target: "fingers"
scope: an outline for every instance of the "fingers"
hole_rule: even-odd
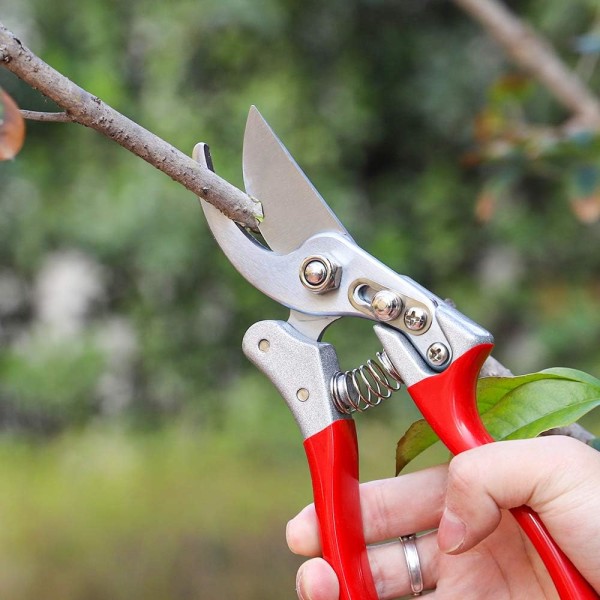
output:
[[[559,436],[550,436],[536,439],[494,443],[468,451],[454,458],[449,467],[445,509],[439,528],[438,536],[440,549],[446,552],[459,553],[471,548],[492,532],[500,522],[501,510],[527,505],[537,512],[558,544],[581,569],[589,572],[597,556],[597,550],[593,546],[600,535],[600,523],[589,516],[595,514],[600,500],[600,453],[573,439]]]
[[[363,518],[365,537],[367,544],[379,542],[404,535],[437,527],[442,513],[446,483],[446,466],[440,466],[395,478],[377,481],[361,485],[361,507]],[[314,505],[310,504],[288,523],[286,534],[288,545],[293,552],[307,556],[319,556],[320,550],[317,521]]]
[[[369,548],[369,559],[379,598],[385,600],[410,595],[411,590],[407,564],[402,547],[399,541],[395,541],[375,547]],[[322,558],[313,558],[302,565],[298,573],[297,582],[297,590],[300,600],[338,600],[339,594],[339,588],[338,581],[332,568]],[[435,534],[428,534],[417,539],[417,545],[423,577],[424,589],[430,589],[435,588],[437,556],[437,544]]]
[[[320,555],[320,546],[319,533],[316,512],[314,504],[310,504],[303,509],[299,514],[287,523],[286,530],[286,537],[287,545],[293,553],[310,557],[315,557]]]

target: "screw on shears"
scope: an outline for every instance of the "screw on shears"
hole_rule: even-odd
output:
[[[431,364],[435,366],[440,366],[447,362],[450,356],[450,353],[447,347],[443,344],[439,342],[436,342],[429,347],[427,351],[427,357]]]
[[[427,311],[420,307],[411,307],[405,312],[404,319],[407,328],[412,331],[419,331],[423,329],[427,323],[428,317]]]
[[[381,321],[390,321],[396,319],[400,314],[403,308],[403,302],[401,297],[397,294],[390,290],[379,290],[373,297],[371,301],[371,307],[376,317]]]

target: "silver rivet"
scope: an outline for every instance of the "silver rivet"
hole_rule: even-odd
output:
[[[381,290],[374,295],[371,301],[371,307],[376,317],[381,321],[390,321],[398,317],[402,309],[403,305],[402,299],[394,292],[389,290]]]
[[[258,344],[258,348],[263,352],[265,352],[269,351],[270,347],[270,342],[266,339],[261,339]]]
[[[448,348],[442,343],[436,342],[429,347],[427,351],[427,357],[430,363],[436,366],[443,365],[448,359],[450,355]]]
[[[308,390],[305,388],[300,388],[299,390],[298,388],[296,395],[298,400],[302,402],[304,402],[308,400],[310,395]]]
[[[425,326],[427,322],[428,314],[422,307],[414,306],[407,309],[404,315],[404,321],[406,326],[409,330],[418,331],[422,330]]]
[[[301,282],[306,288],[315,293],[321,294],[337,288],[339,286],[341,275],[341,267],[333,263],[327,258],[323,256],[312,256],[305,258],[301,265],[299,274]]]

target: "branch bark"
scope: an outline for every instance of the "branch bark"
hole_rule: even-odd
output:
[[[192,192],[215,206],[230,218],[252,229],[256,229],[262,214],[260,203],[207,169],[202,167],[191,158],[152,133],[113,109],[97,97],[84,90],[47,64],[21,43],[19,39],[0,22],[0,63],[24,81],[52,100],[64,110],[69,120],[91,128],[103,134],[169,176]]]
[[[574,72],[568,68],[547,42],[538,34],[497,0],[453,0],[456,4],[484,27],[488,32],[505,50],[515,63],[528,72],[543,85],[555,98],[560,103],[573,114],[579,125],[600,129],[600,101]]]

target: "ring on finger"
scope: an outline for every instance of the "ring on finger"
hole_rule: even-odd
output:
[[[421,596],[424,587],[423,582],[423,578],[419,556],[416,544],[416,534],[412,534],[401,536],[399,539],[403,549],[407,564],[411,590],[413,596]]]

